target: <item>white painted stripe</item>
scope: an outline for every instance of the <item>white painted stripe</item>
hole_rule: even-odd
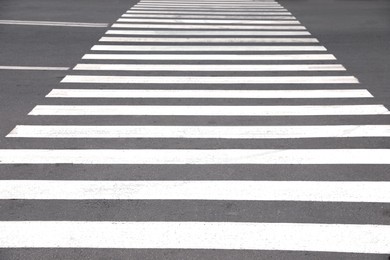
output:
[[[108,27],[108,23],[89,23],[69,22],[63,22],[43,21],[31,21],[11,20],[0,20],[0,24],[7,25],[25,25],[46,26],[56,26],[77,27]]]
[[[198,3],[239,3],[237,4],[244,3],[253,3],[253,1],[198,1]],[[142,3],[188,3],[188,1],[142,1]],[[278,3],[275,1],[257,1],[255,2],[264,3]]]
[[[281,7],[262,7],[264,8],[256,7],[258,8],[250,7],[246,8],[238,7],[226,8],[228,7],[166,7],[158,6],[148,7],[142,6],[144,7],[139,7],[135,6],[130,10],[155,10],[166,11],[164,10],[171,11],[228,11],[233,12],[231,11],[246,12],[251,11],[255,13],[257,12],[272,11],[288,11],[288,10]]]
[[[236,1],[206,1],[199,1],[196,3],[191,3],[183,1],[141,1],[143,2],[139,2],[139,4],[147,4],[151,5],[166,4],[171,4],[190,5],[198,4],[201,5],[222,5],[226,4],[233,5],[237,5],[239,6],[243,4],[246,5],[257,5],[255,4],[264,5],[275,5],[282,6],[276,2],[263,2],[243,1],[242,2]]]
[[[173,165],[189,164],[200,165],[215,165],[224,164],[228,165],[243,164],[266,164],[291,165],[322,164],[327,165],[331,164],[344,165],[355,164],[359,165],[366,164],[390,164],[390,149],[282,149],[278,150],[274,149],[207,149],[205,150],[199,149],[103,149],[0,149],[0,164],[94,164],[98,165],[109,164],[119,164],[130,165],[135,164],[162,165],[166,164]]]
[[[305,26],[287,25],[263,25],[265,26],[257,25],[216,25],[210,24],[206,25],[198,24],[194,25],[190,24],[151,24],[121,23],[117,23],[112,25],[113,28],[140,28],[145,29],[150,28],[173,29],[212,29],[216,30],[221,29],[227,30],[225,29],[246,30],[250,29],[253,30],[306,30]]]
[[[238,3],[245,2],[254,2],[252,1],[248,1],[232,0],[225,0],[221,1],[217,0],[208,1],[204,0],[199,0],[201,1],[197,1],[201,3],[206,2],[219,2],[217,3],[226,2],[234,2]],[[276,3],[276,1],[266,0],[268,1],[261,0],[263,1],[255,1],[258,2],[263,3],[261,2],[268,3]],[[185,0],[181,1],[177,1],[169,0],[171,1],[160,1],[162,2],[183,2],[187,3],[187,1]],[[161,2],[159,1],[150,1],[151,2]],[[145,1],[145,2],[149,2],[149,1]]]
[[[17,125],[6,137],[43,138],[205,138],[228,139],[282,139],[305,138],[338,138],[361,137],[390,137],[390,125],[331,125],[309,126],[294,126],[290,125],[286,126],[118,126],[100,126],[58,125]]]
[[[212,9],[217,10],[221,9],[234,10],[237,8],[241,9],[245,9],[247,11],[251,11],[251,9],[256,9],[254,10],[262,11],[263,9],[276,10],[285,9],[281,6],[275,5],[243,5],[229,4],[225,4],[221,5],[221,4],[199,5],[193,5],[171,4],[161,4],[155,5],[157,4],[149,5],[142,4],[138,4],[133,7],[137,9],[162,8],[168,8],[177,9],[179,8],[188,10],[197,9]]]
[[[267,11],[269,12],[255,12],[257,13],[249,12],[217,12],[219,11],[213,12],[207,11],[203,12],[191,11],[184,11],[180,12],[176,11],[164,11],[166,12],[158,11],[147,11],[149,10],[142,11],[134,10],[130,10],[125,13],[128,14],[138,14],[136,15],[151,14],[164,15],[168,14],[173,15],[192,15],[196,16],[205,15],[213,15],[217,17],[225,16],[226,17],[233,17],[231,18],[238,16],[247,15],[244,17],[249,17],[263,15],[267,16],[268,15],[280,15],[278,16],[287,15],[292,15],[292,13],[290,12],[280,11],[278,10],[273,12]]]
[[[235,24],[233,23],[240,24],[300,24],[300,22],[295,20],[291,21],[292,20],[220,20],[222,19],[215,20],[193,19],[151,19],[131,18],[120,18],[116,21],[121,22],[134,22],[138,23],[142,22],[157,23],[192,23],[196,24],[198,23],[203,24],[207,23],[222,24]]]
[[[216,1],[198,1],[198,3],[207,3],[211,2],[216,3],[232,3],[230,2],[237,3],[245,3],[247,2],[251,3],[254,1],[237,1],[239,0],[234,1],[230,0],[231,1],[225,0],[227,1],[218,1],[214,0]],[[185,0],[183,1],[142,1],[142,3],[147,2],[153,3],[168,2],[180,2],[187,3],[189,2]],[[255,2],[264,3],[278,3],[275,1],[257,1]]]
[[[209,2],[216,3],[249,3],[247,2],[251,3],[254,1],[241,1],[237,0],[233,1],[232,0],[220,1],[215,0],[213,1],[208,1],[200,0],[202,1],[197,1],[197,3],[211,3]],[[142,1],[142,3],[147,2],[156,3],[160,3],[160,2],[164,3],[165,2],[183,3],[187,3],[189,2],[185,0],[183,1],[174,1],[170,0],[172,1]],[[278,3],[275,1],[257,1],[255,2],[264,3]]]
[[[315,38],[242,38],[230,37],[220,38],[212,37],[214,38],[186,37],[179,38],[177,37],[103,37],[98,41],[103,42],[165,42],[181,42],[196,43],[200,42],[211,43],[318,43],[318,40]]]
[[[283,9],[267,9],[263,8],[239,9],[232,9],[212,8],[214,9],[206,8],[176,8],[178,7],[172,8],[154,8],[150,7],[136,8],[136,7],[131,11],[137,11],[141,12],[148,11],[156,11],[163,12],[167,11],[172,12],[190,12],[188,11],[195,12],[218,12],[235,13],[237,14],[243,12],[247,13],[248,12],[252,12],[252,14],[256,15],[260,12],[286,12],[289,10]]]
[[[27,200],[220,200],[243,201],[298,201],[331,202],[390,203],[390,182],[347,182],[343,181],[337,182],[293,181],[92,181],[18,180],[0,180],[0,200],[18,199]]]
[[[283,9],[283,7],[278,5],[246,5],[226,4],[222,5],[218,4],[204,5],[192,5],[170,4],[161,4],[157,5],[153,4],[154,5],[137,4],[131,9],[146,8],[172,8],[193,9],[191,8],[200,9],[231,9],[229,10],[236,9],[236,8],[249,10],[252,9]]]
[[[214,31],[206,30],[198,31],[190,30],[182,31],[172,30],[168,31],[160,30],[108,30],[105,34],[116,35],[155,35],[153,36],[160,35],[169,36],[174,35],[178,35],[182,36],[189,35],[212,36],[216,35],[235,36],[243,35],[246,36],[307,36],[312,34],[306,31]]]
[[[231,4],[227,3],[221,4],[216,4],[212,3],[208,4],[183,4],[175,3],[153,4],[149,4],[142,3],[134,5],[134,7],[140,7],[140,8],[144,7],[148,8],[151,7],[155,7],[159,8],[162,7],[167,8],[172,7],[177,8],[175,7],[184,8],[189,8],[187,9],[196,8],[241,8],[239,9],[246,8],[257,8],[255,9],[268,8],[272,9],[275,8],[283,8],[282,6],[274,4],[260,4],[262,5],[256,4]]]
[[[216,11],[167,11],[156,11],[146,10],[142,11],[136,10],[130,10],[125,13],[132,14],[173,14],[180,15],[189,14],[196,15],[194,14],[203,15],[211,15],[228,16],[232,17],[242,15],[250,16],[267,15],[292,15],[291,12],[282,11],[278,10],[261,12],[244,12],[226,11],[222,12]]]
[[[160,106],[114,105],[37,105],[28,115],[69,115],[67,116],[76,115],[84,116],[89,115],[142,115],[149,116],[153,115],[164,116],[302,116],[325,115],[385,115],[390,113],[383,105],[311,105],[301,106]]]
[[[281,19],[279,20],[285,19],[289,20],[288,19],[292,20],[296,19],[295,17],[291,16],[284,16],[286,15],[280,16],[233,16],[235,17],[229,16],[223,16],[203,15],[166,15],[146,14],[123,14],[122,17],[150,18],[150,17],[155,18],[174,18],[181,19],[196,18],[200,18],[204,19],[204,18],[208,19],[212,18],[221,19],[241,19],[246,20],[267,19]]]
[[[0,66],[0,70],[50,70],[48,71],[55,70],[55,71],[62,70],[69,70],[69,67],[48,67],[30,66]]]
[[[238,3],[147,3],[141,2],[135,5],[135,6],[139,7],[140,6],[150,7],[159,6],[168,7],[172,6],[187,7],[222,7],[220,8],[227,7],[232,7],[245,8],[249,7],[260,8],[269,8],[280,7],[282,6],[276,3],[249,3],[249,2],[237,4]]]
[[[195,2],[197,3],[192,2],[168,1],[155,2],[153,1],[141,1],[137,4],[146,5],[185,5],[203,5],[201,6],[208,5],[225,5],[242,6],[240,5],[246,6],[250,5],[251,6],[281,6],[279,3],[275,2],[255,2],[245,1],[241,2],[235,1],[237,2],[231,1],[222,2],[220,1],[203,1]]]
[[[90,50],[99,51],[173,51],[177,52],[184,51],[215,51],[219,52],[224,51],[326,51],[326,48],[322,46],[264,46],[230,46],[196,45],[192,46],[184,45],[94,45]],[[236,55],[240,57],[245,55]],[[239,59],[246,59],[243,57]],[[191,56],[197,56],[196,54]],[[212,56],[211,54],[206,56]],[[261,57],[258,54],[257,57]]]
[[[68,75],[60,82],[67,83],[120,83],[125,84],[129,83],[138,84],[355,84],[360,82],[355,77],[351,76],[280,76],[238,77],[218,77],[202,76],[198,77],[174,76],[107,76],[73,75]]]
[[[45,97],[52,98],[232,98],[236,99],[243,98],[256,99],[279,98],[372,98],[373,96],[366,89],[342,89],[320,90],[180,90],[168,89],[164,90],[158,89],[157,90],[151,89],[54,89]]]
[[[180,64],[159,64],[77,64],[74,68],[74,70],[92,70],[115,71],[344,71],[346,70],[341,64],[314,64],[274,65],[238,65],[202,64],[198,65]]]
[[[156,5],[160,4],[167,5],[176,5],[174,4],[183,5],[232,5],[236,6],[245,5],[257,6],[255,5],[264,6],[279,6],[281,5],[277,2],[251,2],[247,1],[239,2],[238,1],[234,2],[230,2],[226,1],[227,2],[215,1],[207,1],[209,2],[200,1],[195,3],[193,2],[178,2],[172,1],[174,2],[167,1],[163,2],[147,1],[141,1],[136,4],[147,5]]]
[[[266,6],[282,6],[276,2],[252,2],[248,1],[244,2],[228,2],[230,1],[222,2],[214,1],[190,3],[188,2],[180,2],[176,1],[168,2],[170,1],[160,2],[154,2],[150,1],[144,2],[143,1],[138,3],[138,4],[143,5],[153,5],[151,6],[158,5],[181,5],[179,6],[196,5],[207,6],[212,5],[214,6],[219,5],[224,6],[222,5],[236,6],[240,7],[241,6],[261,6],[259,7]]]
[[[0,226],[0,247],[5,248],[116,248],[165,249],[203,249],[260,250],[309,251],[384,254],[390,254],[390,225],[324,224],[290,223],[266,223],[232,222],[138,222],[58,221],[1,221]]]

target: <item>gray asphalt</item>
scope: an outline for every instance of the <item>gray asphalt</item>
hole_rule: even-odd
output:
[[[86,74],[67,71],[32,71],[0,70],[0,149],[32,149],[36,148],[55,149],[71,148],[174,149],[198,149],[239,148],[243,149],[354,148],[390,148],[389,138],[364,138],[277,140],[135,139],[40,139],[4,138],[14,127],[21,124],[142,125],[254,125],[390,124],[390,115],[374,116],[244,117],[176,117],[140,116],[36,117],[27,115],[36,105],[53,104],[179,105],[256,105],[383,104],[390,110],[390,0],[282,0],[277,1],[291,12],[338,60],[348,71],[343,74],[356,76],[362,84],[358,87],[368,89],[376,98],[372,100],[362,99],[277,100],[185,99],[128,99],[118,100],[84,99],[50,100],[44,97],[54,88],[64,87],[59,82],[66,74]],[[195,221],[242,222],[309,223],[373,224],[390,225],[390,205],[383,203],[361,203],[194,201],[53,201],[31,200],[0,200],[0,221],[52,220],[57,221]],[[115,165],[54,165],[0,165],[0,179],[47,180],[292,180],[317,181],[390,181],[390,167],[382,165],[215,165],[208,166],[172,165]],[[90,50],[108,28],[92,28],[4,25],[0,25],[0,66],[45,66],[74,67],[85,53],[94,53]],[[387,255],[350,254],[338,253],[278,251],[198,250],[179,250],[71,249],[0,249],[0,259],[241,259],[389,259]],[[2,0],[0,6],[0,20],[38,20],[95,23],[113,23],[137,1],[125,0]],[[123,73],[105,71],[104,75],[144,75],[140,72]],[[340,88],[336,85],[309,85],[304,88]],[[94,88],[92,84],[67,84],[73,88]],[[268,89],[269,85],[260,86],[246,85],[246,89]],[[162,84],[151,88],[181,88]],[[271,85],[276,89],[285,89],[284,85]],[[223,86],[206,86],[202,88],[227,88]],[[344,88],[355,88],[355,85],[343,85]],[[311,75],[311,73],[294,73],[294,75]],[[204,75],[197,71],[188,75]],[[150,61],[149,63],[167,63],[163,61]],[[161,75],[160,71],[147,75]],[[180,75],[174,71],[167,75]],[[240,75],[257,75],[249,72]],[[123,84],[114,88],[126,88]],[[100,73],[87,72],[91,75]]]

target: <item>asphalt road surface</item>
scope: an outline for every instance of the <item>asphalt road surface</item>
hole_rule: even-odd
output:
[[[390,255],[390,47],[390,0],[205,0],[193,2],[184,0],[84,0],[2,0],[0,9],[0,259],[357,259],[388,259]]]

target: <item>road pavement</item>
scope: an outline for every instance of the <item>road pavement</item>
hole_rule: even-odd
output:
[[[386,1],[297,1],[203,1],[194,3],[179,0],[97,1],[4,1],[0,10],[0,34],[5,41],[1,41],[0,74],[2,79],[0,107],[0,259],[366,259],[387,259],[390,254],[390,144],[389,37],[389,19],[390,3]]]

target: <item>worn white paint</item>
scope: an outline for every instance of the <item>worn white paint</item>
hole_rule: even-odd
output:
[[[0,24],[7,25],[23,25],[44,26],[55,26],[76,27],[108,27],[108,23],[89,23],[69,22],[64,22],[44,21],[32,21],[12,20],[0,20]]]
[[[153,43],[158,42],[189,43],[318,43],[318,40],[314,38],[249,38],[223,37],[219,38],[215,37],[211,38],[189,37],[180,37],[182,38],[174,37],[113,37],[103,37],[98,41],[103,42],[144,42]]]
[[[347,70],[340,64],[314,64],[274,65],[276,64],[267,65],[263,64],[259,65],[225,65],[215,64],[211,65],[201,64],[169,64],[169,67],[165,64],[77,64],[74,68],[74,70],[88,70],[95,71],[93,70],[110,71],[232,71],[230,72],[239,71],[343,71]]]
[[[295,106],[176,106],[122,105],[37,105],[28,115],[139,115],[190,116],[298,116],[321,115],[378,115],[389,114],[389,111],[382,105],[317,105],[309,106],[305,105]]]
[[[123,14],[122,17],[133,17],[137,18],[141,17],[156,18],[167,18],[188,19],[195,18],[208,19],[212,18],[221,19],[242,19],[246,20],[267,19],[279,19],[281,20],[286,19],[288,20],[295,19],[295,17],[291,16],[284,15],[280,16],[281,15],[275,16],[268,15],[266,16],[225,16],[205,15],[186,15],[180,14],[176,15],[172,15],[164,14],[166,15],[148,14]]]
[[[167,29],[207,29],[222,30],[231,29],[236,30],[240,29],[245,30],[251,29],[249,30],[306,30],[305,26],[287,25],[241,25],[233,24],[229,25],[207,24],[160,24],[152,23],[154,24],[146,23],[116,23],[111,26],[114,28],[131,28],[146,29],[150,28]]]
[[[177,51],[214,51],[218,52],[225,51],[326,51],[326,48],[322,46],[233,46],[197,45],[192,46],[186,45],[94,45],[90,50],[99,51]],[[244,55],[237,55],[237,57],[242,57],[244,60]],[[223,55],[227,57],[231,57],[234,55]],[[253,55],[253,57],[258,57],[261,55]],[[301,54],[300,58],[302,57],[307,54]],[[272,57],[269,54],[268,57]],[[194,56],[199,56],[197,55],[191,55]],[[206,55],[209,56],[214,56],[212,55]],[[332,56],[334,55],[328,54]]]
[[[202,90],[150,89],[54,89],[45,97],[52,98],[209,98],[228,98],[239,99],[243,98],[254,99],[265,99],[314,98],[372,98],[373,96],[366,89],[352,89],[308,90]]]
[[[371,164],[390,164],[390,149],[278,149],[179,149],[69,149],[0,149],[0,164],[94,164],[98,165],[103,164],[117,164],[130,165],[135,164],[160,165],[181,165],[185,164],[198,165],[220,165],[252,164],[305,165],[309,164],[340,165],[345,165],[354,164],[358,165]]]
[[[17,125],[6,137],[31,138],[205,138],[228,139],[281,139],[304,138],[338,138],[361,137],[390,137],[390,125],[330,125],[308,126],[296,126],[292,125],[284,126],[149,126],[95,125]]]
[[[354,84],[359,83],[355,77],[351,76],[271,76],[261,77],[263,76],[255,77],[218,77],[204,76],[200,77],[194,76],[193,77],[189,76],[116,76],[72,75],[68,75],[60,82],[67,83],[107,83],[126,84],[130,83],[137,84]]]
[[[339,202],[390,203],[390,182],[373,182],[359,181],[349,182],[343,181],[331,182],[323,181],[319,182],[315,181],[76,181],[34,180],[0,180],[0,200],[18,199],[27,200],[216,200],[249,201],[304,201],[327,202]]]
[[[52,70],[56,71],[60,71],[69,70],[69,67],[51,67],[33,66],[0,66],[0,70],[35,70],[52,71]]]
[[[295,20],[240,20],[223,20],[221,19],[215,20],[195,19],[150,19],[144,18],[146,19],[136,18],[120,18],[116,21],[119,22],[132,22],[137,23],[141,22],[158,23],[185,23],[198,24],[196,23],[205,24],[209,23],[220,24],[235,24],[233,23],[240,24],[300,24],[300,22]]]
[[[108,30],[105,34],[114,35],[146,35],[161,36],[159,35],[168,36],[178,36],[176,35],[183,36],[189,35],[204,36],[216,36],[220,35],[229,36],[286,36],[307,36],[312,35],[306,31],[257,31],[259,30],[253,31],[226,31],[204,30],[198,31],[190,30],[182,31],[184,30],[179,31],[175,30]]]
[[[390,225],[328,224],[286,223],[214,222],[165,222],[161,221],[155,222],[112,222],[106,221],[102,222],[96,221],[91,222],[81,221],[1,221],[0,226],[0,248],[117,248],[168,249],[209,249],[254,250],[312,251],[383,254],[390,254]]]

